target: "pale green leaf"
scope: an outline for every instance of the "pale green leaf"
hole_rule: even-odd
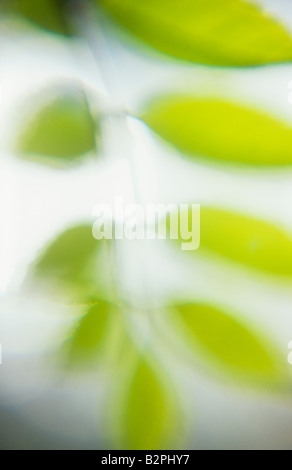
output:
[[[292,276],[292,235],[273,225],[271,223],[248,216],[220,209],[208,207],[201,207],[201,240],[200,249],[203,253],[204,250],[224,257],[232,262],[241,263],[251,268],[254,268],[274,275],[285,276]]]
[[[265,12],[265,8],[251,1],[239,0],[149,0],[145,1],[129,0],[96,0],[97,4],[102,6],[111,17],[129,32],[149,45],[165,53],[178,58],[205,64],[224,66],[250,66],[291,61],[292,57],[292,39],[287,29],[277,20]]]
[[[176,426],[176,413],[175,406],[164,383],[158,373],[152,367],[148,361],[141,357],[132,374],[124,392],[122,390],[119,404],[120,410],[115,427],[116,443],[121,449],[142,450],[151,450],[168,448],[173,438],[174,427]]]
[[[276,166],[292,164],[292,148],[290,144],[292,137],[292,126],[267,114],[245,106],[226,101],[220,98],[187,96],[183,95],[175,95],[159,98],[151,103],[141,117],[153,130],[167,141],[175,146],[180,151],[191,157],[212,159],[221,163],[244,164],[258,166]]]
[[[27,21],[41,28],[51,32],[65,35],[70,34],[70,29],[66,20],[66,13],[65,2],[62,0],[3,0],[1,9],[3,13],[12,13],[18,17]]]
[[[216,307],[210,305],[199,303],[180,305],[175,307],[177,316],[185,331],[185,339],[195,352],[226,372],[233,374],[234,379],[237,374],[239,378],[256,382],[276,382],[281,379],[281,364],[279,352],[271,343],[258,332],[233,316],[223,312]]]
[[[63,164],[78,160],[86,153],[95,151],[96,144],[95,139],[95,126],[86,102],[82,93],[70,94],[65,94],[56,98],[43,106],[27,118],[29,119],[23,125],[17,144],[17,151],[24,157],[33,157],[44,163],[48,163]]]

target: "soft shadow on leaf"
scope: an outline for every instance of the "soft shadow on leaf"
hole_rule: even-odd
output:
[[[140,357],[137,362],[124,390],[118,384],[119,390],[116,390],[117,402],[113,409],[118,410],[113,423],[115,438],[115,444],[119,449],[148,450],[174,448],[169,446],[173,445],[173,438],[180,442],[179,435],[179,430],[177,420],[177,404],[169,392],[171,385],[167,389],[165,383],[161,380],[161,376],[144,357]]]
[[[292,236],[281,229],[268,222],[244,215],[220,209],[208,207],[201,207],[201,243],[200,248],[203,252],[204,249],[227,258],[232,261],[275,275],[292,277]]]
[[[291,61],[292,57],[292,38],[287,29],[276,19],[266,13],[264,8],[250,1],[236,0],[149,0],[145,1],[129,0],[96,0],[97,4],[102,6],[111,17],[135,36],[155,48],[174,57],[204,64],[223,66],[250,66]]]
[[[284,372],[284,360],[281,365],[280,352],[266,339],[260,334],[231,315],[225,313],[211,305],[198,303],[175,306],[174,310],[176,318],[182,326],[185,333],[184,338],[196,354],[213,364],[217,371],[231,373],[233,380],[242,380],[260,384],[269,384],[273,386],[287,385],[287,378]]]
[[[21,19],[28,21],[34,25],[54,33],[66,35],[71,34],[71,30],[66,19],[66,12],[65,7],[67,3],[63,0],[3,0],[2,5],[2,12],[12,14]]]
[[[81,303],[87,300],[90,305],[97,296],[106,296],[109,288],[107,275],[106,271],[103,267],[104,261],[102,257],[106,248],[104,242],[95,240],[92,235],[92,227],[89,225],[80,225],[69,229],[58,236],[40,256],[32,268],[28,278],[28,282],[33,285],[43,285],[44,291],[57,296],[74,298]]]
[[[65,93],[48,102],[38,109],[27,118],[27,122],[23,123],[21,132],[17,142],[16,149],[22,158],[30,158],[42,163],[63,166],[72,162],[78,162],[86,154],[90,152],[96,152],[96,126],[89,111],[86,100],[81,92],[74,93]]]
[[[167,141],[175,146],[178,150],[191,157],[201,158],[206,157],[219,163],[240,164],[259,166],[279,166],[292,164],[292,147],[290,143],[292,139],[292,126],[267,114],[238,104],[226,101],[220,98],[206,97],[198,97],[182,95],[171,95],[161,97],[149,104],[141,118],[158,134]]]
[[[107,333],[110,326],[111,317],[117,309],[114,305],[108,302],[100,300],[95,304],[88,308],[72,331],[71,335],[65,343],[63,347],[63,353],[66,359],[66,363],[70,366],[89,364],[87,363],[97,358],[102,350],[105,342]]]

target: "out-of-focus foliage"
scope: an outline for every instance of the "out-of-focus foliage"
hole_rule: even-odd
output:
[[[149,104],[147,108],[141,117],[154,131],[187,155],[197,157],[206,157],[221,162],[262,166],[266,165],[275,166],[292,164],[292,148],[290,144],[292,137],[292,127],[284,122],[256,110],[218,98],[173,95],[161,97]]]
[[[60,95],[39,107],[36,112],[31,112],[26,123],[22,127],[21,131],[17,144],[17,151],[25,158],[33,158],[42,163],[57,165],[63,165],[67,163],[78,161],[87,153],[96,151],[96,133],[97,124],[94,122],[83,94],[79,92]]]
[[[207,64],[223,66],[250,66],[287,61],[292,61],[292,39],[290,34],[280,23],[270,16],[259,6],[250,1],[240,0],[149,0],[145,1],[129,0],[95,0],[97,4],[102,6],[116,21],[133,34],[155,48],[170,55],[182,59]]]
[[[194,352],[198,355],[198,351],[215,366],[223,368],[230,373],[232,373],[233,379],[236,377],[241,380],[246,380],[259,383],[265,383],[269,382],[272,385],[284,385],[287,379],[282,373],[280,369],[280,354],[272,344],[259,333],[256,333],[254,327],[250,328],[236,318],[229,314],[224,313],[216,307],[206,304],[198,303],[196,304],[189,304],[179,305],[175,307],[176,315],[183,326],[185,330],[185,339],[188,339],[190,346],[194,348]]]
[[[180,440],[177,418],[178,411],[174,405],[170,392],[166,387],[158,373],[153,368],[146,358],[140,357],[131,374],[124,388],[121,392],[121,396],[117,398],[117,407],[118,409],[116,417],[119,421],[115,423],[115,441],[118,448],[122,449],[145,450],[166,449],[173,444],[173,439]]]
[[[112,432],[116,446],[121,449],[161,449],[177,447],[179,435],[178,405],[171,392],[171,382],[164,379],[162,366],[153,361],[151,336],[145,356],[133,346],[130,336],[139,331],[131,312],[135,309],[117,279],[115,262],[110,255],[109,242],[94,240],[91,225],[78,225],[59,235],[40,255],[31,270],[29,280],[34,284],[44,286],[48,293],[62,295],[84,309],[62,348],[70,366],[90,364],[104,352],[103,347],[108,339],[112,377],[121,379],[114,388],[115,401],[112,410]],[[139,41],[175,58],[208,65],[241,67],[292,61],[292,37],[282,24],[267,14],[262,7],[246,0],[91,0],[0,0],[1,12],[8,13],[48,31],[64,35],[71,34],[72,18],[67,6],[81,10],[83,25],[95,10],[90,8],[95,4],[98,10],[96,29],[100,26],[98,22],[108,17]],[[159,97],[147,106],[141,117],[157,134],[188,156],[210,159],[214,162],[251,165],[255,167],[292,165],[292,127],[265,113],[215,96],[195,96],[186,94]],[[177,325],[177,333],[197,357],[203,358],[220,372],[229,373],[233,382],[279,386],[287,385],[285,373],[281,369],[278,351],[262,334],[219,307],[193,301],[171,307],[173,323]],[[50,100],[46,99],[23,120],[17,143],[17,151],[22,157],[57,166],[79,162],[86,154],[97,151],[96,142],[99,136],[99,119],[92,115],[91,101],[81,90],[70,94],[67,90]],[[224,259],[252,269],[279,276],[292,277],[292,236],[270,223],[223,209],[201,207],[201,252],[215,261]],[[115,109],[110,104],[109,115]]]
[[[34,25],[54,33],[62,34],[66,35],[71,33],[70,29],[66,20],[66,14],[65,10],[66,4],[66,0],[2,0],[0,5],[2,13],[7,13],[15,15],[15,16],[30,22]]]

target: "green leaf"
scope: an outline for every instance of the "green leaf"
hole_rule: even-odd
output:
[[[89,298],[94,294],[98,292],[98,287],[97,282],[100,276],[99,272],[95,272],[95,263],[101,247],[101,241],[98,241],[93,238],[91,225],[80,225],[69,229],[57,237],[44,251],[34,265],[30,276],[30,280],[43,284],[50,292],[64,294],[71,292],[83,298]]]
[[[208,207],[201,207],[201,239],[200,250],[205,251],[223,256],[231,261],[275,275],[286,276],[292,276],[292,235],[284,231],[265,221],[225,210]]]
[[[107,331],[109,327],[111,317],[116,307],[111,303],[104,301],[99,301],[89,308],[74,327],[71,335],[64,345],[64,352],[70,365],[87,363],[93,359],[99,354],[103,347]]]
[[[34,25],[51,32],[65,35],[70,34],[70,29],[66,20],[65,2],[62,0],[3,0],[2,11],[8,13],[12,13],[23,19],[30,22]]]
[[[175,416],[177,411],[167,389],[160,376],[144,358],[140,358],[136,365],[124,392],[119,389],[120,398],[119,405],[120,409],[114,431],[117,436],[116,443],[120,449],[144,450],[167,449],[173,438],[174,427],[177,425]]]
[[[50,243],[43,249],[38,258],[30,269],[25,282],[25,287],[35,290],[36,288],[44,294],[61,301],[72,303],[92,305],[103,300],[112,299],[113,291],[111,265],[109,261],[110,252],[112,248],[110,240],[97,240],[93,237],[92,230],[92,226],[84,224],[75,226],[58,235],[54,241]]]
[[[36,113],[28,117],[28,122],[23,125],[22,131],[17,143],[17,150],[22,156],[29,157],[34,157],[43,163],[55,163],[62,164],[78,160],[86,153],[95,151],[95,126],[86,102],[82,93],[74,93],[60,96],[39,108]]]
[[[67,230],[59,236],[51,245],[41,257],[36,266],[36,270],[40,276],[52,276],[56,277],[60,280],[64,280],[70,282],[79,278],[85,267],[97,249],[97,241],[93,238],[91,226],[81,225]]]
[[[237,375],[242,378],[256,382],[275,382],[281,379],[279,354],[266,338],[265,340],[260,334],[229,314],[224,313],[214,306],[198,303],[175,306],[177,317],[183,326],[185,333],[185,338],[194,349],[195,352],[199,352],[205,359],[233,374],[233,378]]]
[[[250,66],[291,61],[292,57],[292,39],[287,29],[274,18],[267,14],[263,8],[250,1],[238,0],[149,0],[145,1],[129,0],[96,0],[115,21],[135,36],[160,51],[181,59],[206,64],[224,66]]]
[[[182,152],[192,157],[206,157],[222,163],[243,164],[259,166],[276,166],[292,164],[292,147],[290,143],[292,139],[292,127],[286,123],[256,110],[240,105],[226,101],[220,98],[172,95],[159,98],[150,104],[141,117],[154,131]]]

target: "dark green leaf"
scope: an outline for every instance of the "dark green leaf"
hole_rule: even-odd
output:
[[[74,161],[79,159],[86,153],[95,151],[95,126],[87,105],[82,93],[78,93],[60,96],[52,101],[43,106],[33,115],[28,117],[28,122],[23,125],[23,129],[17,143],[17,149],[20,154],[26,157],[33,156],[43,163],[62,163]]]
[[[264,8],[250,1],[238,0],[149,0],[145,1],[129,0],[96,0],[97,4],[102,6],[111,17],[135,36],[157,49],[170,55],[178,58],[205,64],[224,66],[250,66],[288,61],[292,60],[292,40],[288,30],[275,19],[266,13]]]
[[[199,157],[207,157],[222,163],[228,163],[245,164],[258,166],[269,165],[275,166],[292,164],[292,148],[290,144],[292,137],[292,127],[286,123],[256,110],[252,109],[217,98],[173,95],[160,98],[153,102],[143,114],[142,119],[157,133],[167,141],[173,144],[179,150],[190,156]]]
[[[70,34],[70,29],[66,20],[66,10],[65,12],[66,1],[62,0],[4,0],[2,10],[5,12],[12,13],[23,19],[24,19],[39,27],[54,33],[63,34]]]
[[[197,304],[189,304],[176,306],[177,317],[184,327],[186,334],[185,339],[189,341],[190,346],[195,347],[194,351],[204,356],[204,358],[212,362],[216,365],[244,379],[249,379],[253,381],[276,382],[280,379],[280,356],[277,350],[265,339],[257,332],[229,314],[227,315],[214,306],[199,303]]]

